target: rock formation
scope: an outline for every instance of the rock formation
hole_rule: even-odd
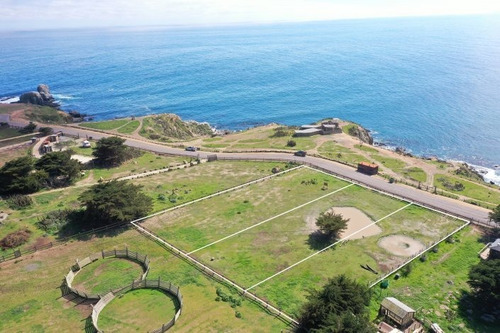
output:
[[[21,95],[19,103],[26,103],[44,106],[59,107],[59,104],[55,102],[54,98],[51,94],[48,86],[44,84],[40,84],[37,88],[37,91],[28,92]]]
[[[373,139],[368,130],[365,129],[359,126],[354,126],[348,129],[350,130],[348,131],[349,135],[359,138],[362,142],[372,145],[373,145]]]

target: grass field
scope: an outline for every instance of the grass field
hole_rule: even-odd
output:
[[[494,188],[490,188],[486,185],[480,185],[464,179],[460,177],[453,176],[441,174],[437,174],[434,178],[434,185],[439,188],[446,191],[450,192],[454,194],[466,196],[470,198],[475,199],[486,202],[491,204],[496,205],[500,202],[500,191]],[[444,182],[447,182],[452,185],[458,182],[464,185],[464,189],[460,191],[448,188],[443,185]]]
[[[440,244],[436,253],[429,251],[425,263],[418,260],[412,263],[412,270],[408,276],[395,280],[393,275],[389,277],[389,288],[385,290],[375,287],[373,291],[371,306],[371,318],[376,319],[380,301],[385,297],[395,297],[417,310],[417,318],[425,317],[428,323],[438,323],[445,332],[479,332],[492,333],[498,331],[498,324],[487,324],[476,319],[482,314],[467,313],[467,307],[463,303],[464,296],[471,292],[467,283],[468,277],[468,272],[472,266],[478,263],[480,259],[476,254],[485,246],[480,240],[483,235],[474,228],[467,228],[454,236],[455,243],[444,242]]]
[[[144,186],[143,191],[153,199],[154,206],[153,211],[159,211],[238,185],[242,183],[260,178],[271,174],[271,169],[276,166],[283,168],[285,164],[279,163],[251,162],[228,162],[218,161],[197,165],[184,169],[176,170],[134,180],[135,184]],[[50,211],[64,209],[76,209],[80,207],[78,196],[93,184],[86,179],[84,184],[77,183],[78,187],[71,187],[58,190],[41,192],[31,195],[35,204],[23,210],[11,210],[5,200],[0,200],[0,211],[8,212],[9,216],[3,223],[0,229],[0,239],[7,234],[20,229],[26,228],[32,231],[30,239],[26,246],[49,242],[58,236],[48,234],[36,227],[36,222]],[[163,166],[179,161],[178,157],[162,157],[157,160],[155,155],[146,152],[143,156],[127,162],[128,168],[124,166],[115,168],[94,170],[93,179],[96,183],[99,175],[105,172],[107,177],[129,176],[131,167],[148,170],[151,165],[150,160]]]
[[[142,274],[144,273],[143,268],[140,264],[130,260],[118,258],[106,258],[104,259],[100,259],[82,268],[75,277],[73,281],[72,286],[83,292],[96,295],[96,294],[103,295],[110,291],[131,283],[133,281],[141,278]]]
[[[90,315],[91,309],[90,305],[77,300],[72,301],[72,297],[61,297],[60,286],[64,275],[77,258],[106,249],[127,247],[132,250],[148,255],[151,260],[151,268],[147,278],[169,281],[180,287],[186,305],[178,323],[168,332],[232,332],[236,331],[253,332],[277,332],[287,327],[284,323],[264,311],[249,301],[243,300],[241,305],[234,309],[227,303],[215,301],[218,284],[207,278],[186,262],[171,254],[162,247],[149,240],[134,230],[97,235],[84,241],[74,241],[61,246],[20,258],[16,261],[10,261],[0,265],[0,284],[1,288],[0,299],[2,306],[0,310],[0,331],[31,332],[83,332],[86,324],[86,318]],[[239,311],[242,315],[241,319],[235,316],[235,311]],[[167,313],[167,321],[171,319]]]
[[[159,290],[149,289],[140,289],[127,292],[123,296],[115,298],[104,308],[99,317],[98,327],[105,332],[149,332],[162,326],[162,324],[169,322],[174,316],[176,311],[176,304],[177,300],[170,295]]]
[[[6,126],[0,126],[0,140],[14,137],[24,134],[20,133],[18,129],[11,128]]]
[[[354,151],[335,143],[330,141],[324,143],[320,146],[318,150],[320,154],[325,157],[350,164],[355,165],[360,162],[368,160],[363,156],[354,152]]]
[[[123,126],[129,123],[131,121],[127,119],[115,119],[117,120],[112,120],[100,122],[95,122],[81,123],[80,126],[82,127],[94,129],[105,130],[113,130]]]
[[[208,199],[164,214],[145,221],[144,225],[172,244],[184,250],[251,291],[268,300],[295,316],[304,300],[306,290],[320,286],[327,278],[344,273],[366,284],[378,277],[359,266],[366,263],[380,272],[388,272],[408,260],[409,255],[394,254],[378,245],[382,238],[395,235],[408,237],[422,245],[421,251],[461,226],[463,222],[449,217],[372,191],[306,168],[297,170],[230,193]],[[381,228],[380,233],[374,236],[350,240],[317,255],[314,254],[332,243],[316,236],[314,222],[317,215],[333,207],[355,207],[366,215]],[[310,259],[286,271],[290,266],[312,255]],[[276,277],[262,283],[261,282],[277,273]]]
[[[125,125],[117,129],[118,132],[124,134],[130,134],[134,132],[140,125],[141,124],[140,121],[136,120],[132,121],[131,121]]]

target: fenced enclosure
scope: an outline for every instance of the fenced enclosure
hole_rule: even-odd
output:
[[[129,285],[123,287],[115,291],[113,291],[103,296],[93,308],[91,316],[92,323],[95,331],[100,333],[104,331],[99,329],[98,324],[99,315],[104,308],[108,304],[116,297],[124,294],[129,291],[137,289],[158,289],[166,292],[172,295],[177,299],[178,307],[174,317],[168,322],[161,325],[163,326],[148,332],[155,333],[161,333],[166,331],[172,327],[178,319],[181,314],[183,305],[183,298],[179,288],[171,283],[170,282],[162,281],[159,277],[158,280],[149,280],[145,279],[138,281],[134,281]]]
[[[103,251],[91,255],[83,259],[76,261],[64,279],[63,286],[64,293],[72,293],[79,297],[89,300],[100,300],[103,296],[96,294],[90,294],[73,287],[72,283],[75,277],[82,268],[100,259],[109,258],[123,258],[137,262],[142,266],[144,272],[143,273],[138,281],[143,281],[146,277],[150,268],[150,259],[145,255],[139,254],[138,252],[130,251],[126,248],[125,250],[117,250]]]

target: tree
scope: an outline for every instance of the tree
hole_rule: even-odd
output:
[[[328,237],[332,239],[338,238],[339,234],[347,228],[347,223],[350,219],[344,219],[342,214],[337,214],[333,211],[329,211],[320,214],[316,221],[316,225],[319,227],[320,231]]]
[[[492,210],[489,214],[489,216],[490,220],[495,222],[498,223],[500,222],[500,204]]]
[[[52,186],[66,185],[71,183],[78,177],[81,170],[81,166],[80,162],[71,158],[71,151],[65,151],[63,152],[53,152],[43,155],[35,164],[36,169],[45,171],[49,177],[49,181]]]
[[[107,166],[115,166],[119,165],[128,159],[127,148],[124,144],[125,141],[126,140],[118,137],[109,137],[100,139],[97,143],[92,154],[97,158],[96,162],[102,165]]]
[[[48,176],[45,171],[34,172],[34,165],[35,161],[33,157],[29,156],[25,156],[7,162],[0,170],[0,194],[26,194],[35,192],[41,189],[44,185]]]
[[[53,128],[49,127],[40,127],[39,130],[40,135],[43,136],[47,136],[53,134],[54,131]]]
[[[117,222],[128,222],[147,215],[151,210],[153,206],[152,199],[144,194],[141,190],[142,186],[132,184],[125,181],[120,181],[114,180],[109,182],[97,184],[81,194],[79,199],[85,208],[84,219],[92,226],[101,226],[111,224]]]
[[[343,275],[341,275],[329,280],[322,290],[313,290],[307,298],[307,302],[302,309],[299,319],[300,327],[299,331],[308,332],[354,332],[358,333],[371,332],[376,332],[369,321],[368,308],[370,301],[370,290],[365,286]]]
[[[20,130],[21,133],[30,134],[28,133],[33,133],[37,126],[37,125],[32,122],[29,123],[29,124],[24,127]]]
[[[474,291],[476,296],[480,299],[482,304],[499,304],[500,300],[500,259],[492,259],[483,261],[474,266],[472,266],[469,272],[469,279],[468,283]]]

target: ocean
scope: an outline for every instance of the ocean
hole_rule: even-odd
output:
[[[487,169],[489,179],[500,178],[500,137],[500,16],[462,16],[458,17],[400,18],[333,21],[326,22],[193,28],[177,27],[121,28],[53,31],[0,32],[0,97],[14,97],[36,88],[39,83],[47,83],[65,110],[76,110],[94,116],[96,120],[170,112],[189,120],[206,121],[218,128],[237,130],[272,122],[294,125],[306,124],[326,117],[336,117],[354,121],[371,130],[377,141],[393,147],[402,146],[417,155],[464,161]]]

